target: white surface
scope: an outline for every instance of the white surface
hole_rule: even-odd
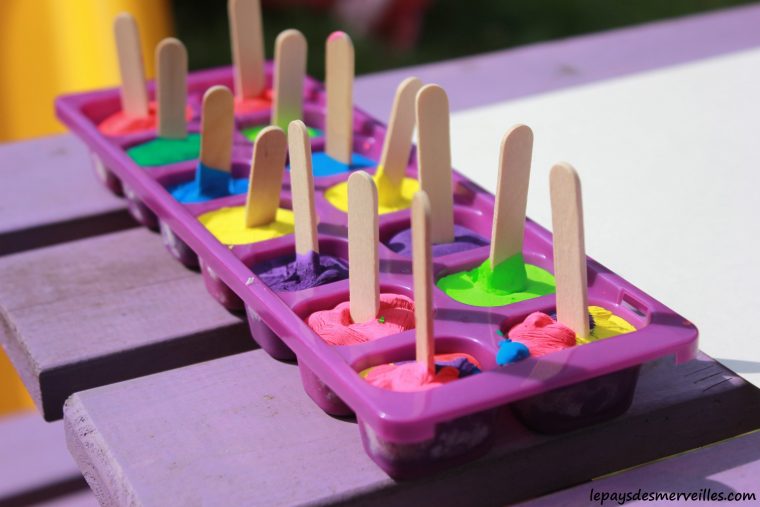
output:
[[[573,164],[582,177],[588,254],[695,323],[700,330],[700,348],[760,387],[760,327],[755,327],[760,279],[760,160],[760,49],[694,63],[458,113],[451,118],[453,165],[492,192],[495,188],[499,138],[514,123],[527,123],[535,133],[534,156],[527,215],[550,227],[548,172],[553,163],[562,159]]]

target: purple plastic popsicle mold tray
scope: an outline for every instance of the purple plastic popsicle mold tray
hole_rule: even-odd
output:
[[[111,137],[99,133],[97,123],[120,108],[117,88],[60,97],[55,104],[59,118],[91,148],[97,176],[115,193],[123,192],[137,221],[149,227],[160,227],[167,249],[186,266],[200,265],[209,292],[226,307],[246,311],[253,338],[273,357],[284,360],[297,359],[305,391],[325,411],[336,416],[356,415],[364,448],[371,458],[390,475],[397,478],[414,477],[473,459],[487,450],[493,438],[503,430],[502,417],[510,411],[529,428],[542,432],[561,432],[603,421],[623,413],[630,405],[641,363],[674,354],[678,363],[693,359],[697,348],[697,329],[688,321],[593,260],[588,259],[589,303],[602,306],[632,323],[638,331],[502,367],[494,364],[501,334],[534,311],[553,312],[556,298],[552,295],[497,308],[470,307],[452,300],[436,288],[434,298],[437,353],[469,353],[480,361],[483,372],[428,391],[402,394],[374,388],[357,374],[365,368],[389,362],[414,359],[414,330],[353,346],[331,346],[322,341],[303,321],[311,312],[330,308],[348,299],[348,280],[294,292],[274,292],[256,276],[257,265],[294,254],[293,235],[229,248],[215,239],[195,217],[207,211],[244,202],[244,196],[231,196],[199,204],[182,205],[165,188],[193,177],[196,161],[141,169],[126,155],[125,148],[152,138],[153,133]],[[411,260],[395,253],[383,244],[395,233],[410,226],[408,210],[380,216],[381,290],[412,296]],[[346,260],[347,215],[333,207],[323,196],[325,189],[346,179],[347,174],[315,178],[320,251]],[[455,222],[489,238],[495,198],[455,171]],[[379,158],[386,127],[357,108],[354,119],[356,152],[375,160]],[[231,69],[223,68],[193,73],[189,78],[189,102],[195,114],[188,129],[197,132],[202,93],[213,84],[233,85]],[[552,271],[552,236],[540,226],[527,219],[524,253],[527,262]],[[241,128],[269,122],[268,111],[236,117],[233,175],[247,177],[252,145],[240,132]],[[435,277],[474,267],[487,258],[488,246],[434,258]],[[304,88],[306,124],[323,129],[325,93],[321,84],[307,77]],[[290,181],[286,173],[280,206],[290,207]],[[312,139],[313,151],[323,150],[323,139]],[[407,175],[416,178],[416,162],[413,156]],[[271,87],[271,65],[266,69]]]

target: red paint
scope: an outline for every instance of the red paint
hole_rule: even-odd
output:
[[[103,134],[111,136],[119,136],[155,130],[157,126],[157,104],[154,100],[149,103],[148,116],[137,117],[128,115],[122,111],[115,113],[108,117],[99,124],[98,128]],[[186,118],[188,122],[193,119],[193,111],[190,106],[186,106]]]

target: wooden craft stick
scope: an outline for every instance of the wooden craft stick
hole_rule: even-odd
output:
[[[182,42],[175,38],[166,38],[159,43],[156,49],[156,61],[157,69],[156,74],[157,86],[158,120],[158,136],[163,138],[176,139],[184,139],[187,134],[187,126],[185,112],[187,97],[187,74],[188,62],[186,49]]]
[[[550,175],[550,188],[552,212],[554,263],[556,286],[557,320],[570,328],[581,338],[587,338],[589,334],[587,291],[587,270],[585,248],[581,187],[579,178],[574,168],[566,163],[558,163],[552,167]]]
[[[352,320],[357,323],[366,322],[376,318],[379,310],[379,268],[378,245],[379,236],[378,227],[378,199],[375,184],[370,175],[363,171],[356,171],[348,178],[348,217],[349,263],[350,311]]]
[[[259,97],[263,92],[265,88],[264,59],[264,48],[260,0],[228,0],[228,12],[230,27],[232,54],[234,73],[235,94],[240,99],[247,99]]]
[[[524,125],[515,125],[501,139],[499,166],[489,261],[492,269],[505,260],[523,252],[523,246],[525,217],[530,173],[533,139],[532,129]]]
[[[249,181],[249,185],[245,207],[245,227],[254,227],[272,223],[275,219],[277,210],[279,206],[283,175],[287,153],[287,140],[283,130],[275,126],[270,126],[263,129],[258,136],[254,144]]]
[[[290,123],[288,130],[288,139],[291,181],[292,205],[294,216],[295,249],[297,254],[307,254],[312,251],[318,253],[317,217],[315,208],[313,175],[312,170],[312,156],[311,147],[306,126],[301,120],[296,120]]]
[[[434,354],[433,305],[432,299],[433,289],[433,274],[431,236],[431,210],[429,197],[421,190],[415,194],[412,204],[412,211],[413,271],[416,339],[416,360],[425,365],[431,375],[435,373]]]
[[[427,194],[430,201],[432,221],[431,240],[434,244],[446,243],[454,241],[453,204],[451,172],[451,163],[448,98],[444,90],[438,85],[430,84],[421,88],[416,97],[416,108],[418,127],[418,156],[420,188]]]
[[[305,37],[299,30],[289,29],[280,33],[275,41],[274,74],[273,83],[274,93],[272,105],[272,124],[286,130],[292,121],[299,120],[303,117],[303,86],[306,72],[307,52],[307,43]]]
[[[334,32],[327,38],[326,49],[326,89],[327,95],[326,134],[326,143],[325,152],[334,159],[347,165],[351,163],[353,124],[353,95],[354,65],[354,48],[350,38],[345,32]]]
[[[415,109],[415,102],[417,94],[423,84],[417,77],[409,77],[400,83],[397,89],[392,108],[387,132],[379,165],[383,168],[381,175],[388,182],[382,188],[400,189],[409,161],[413,135],[416,122]]]
[[[114,23],[114,31],[121,78],[121,99],[122,111],[129,116],[144,117],[148,115],[148,98],[145,83],[145,75],[138,28],[134,18],[130,13],[122,12],[116,16]]]
[[[217,85],[208,89],[204,95],[202,107],[200,161],[206,166],[221,171],[230,172],[231,168],[232,145],[234,130],[234,103],[232,94],[226,86]]]

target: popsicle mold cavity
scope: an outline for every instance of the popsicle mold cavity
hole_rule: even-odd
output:
[[[399,188],[394,188],[389,185],[387,179],[379,177],[382,171],[382,166],[379,166],[373,178],[377,186],[378,194],[379,215],[407,209],[411,206],[411,201],[414,195],[419,189],[419,183],[416,179],[404,177]],[[348,212],[347,182],[344,181],[330,187],[326,190],[324,195],[327,201],[331,203],[334,207],[344,212]]]
[[[452,299],[471,306],[489,307],[502,306],[554,293],[556,287],[554,277],[551,273],[539,267],[525,263],[522,255],[518,254],[502,262],[492,269],[488,259],[473,269],[453,273],[440,278],[435,284]]]
[[[315,177],[324,177],[347,173],[356,170],[364,168],[374,167],[377,162],[359,153],[352,153],[350,164],[346,164],[331,157],[324,152],[315,152],[312,157],[312,163],[313,173]]]
[[[157,123],[157,103],[154,101],[149,101],[148,116],[131,116],[120,110],[108,116],[98,124],[98,130],[104,134],[110,136],[122,136],[155,130]],[[186,121],[193,120],[193,109],[188,105],[185,110]]]
[[[258,242],[279,237],[294,232],[294,219],[292,211],[280,207],[277,211],[274,221],[260,226],[250,227],[245,226],[245,206],[236,206],[232,207],[225,207],[204,213],[197,218],[220,242],[226,245],[238,245]]]
[[[177,201],[184,203],[199,203],[226,196],[246,193],[248,186],[248,178],[236,178],[231,173],[209,167],[198,161],[194,179],[177,184],[167,189]]]
[[[427,371],[426,365],[417,361],[404,361],[384,364],[368,368],[360,372],[360,376],[370,384],[376,387],[397,392],[409,392],[426,390],[442,386],[450,382],[482,372],[480,364],[472,355],[461,353],[439,354],[434,356],[435,372],[431,373]]]
[[[432,244],[432,253],[433,257],[438,257],[466,251],[483,246],[488,245],[488,240],[478,234],[470,229],[460,225],[454,224],[454,241],[447,243]],[[411,229],[406,229],[397,233],[386,242],[386,246],[398,254],[407,257],[412,257],[412,238]]]
[[[255,266],[254,271],[264,283],[273,290],[290,292],[307,289],[342,280],[348,278],[348,266],[345,260],[323,253],[312,252],[301,255],[281,257]]]
[[[127,153],[134,162],[142,167],[167,165],[190,160],[197,159],[199,155],[200,147],[200,134],[196,133],[189,133],[186,137],[181,139],[157,138],[148,141],[131,147],[127,149]]]
[[[367,322],[355,323],[351,318],[349,301],[342,302],[332,309],[317,311],[308,316],[306,320],[307,325],[328,344],[335,345],[353,345],[375,340],[383,337],[400,333],[414,328],[414,302],[408,297],[403,295],[390,293],[380,293],[380,306],[377,318]]]
[[[259,124],[245,127],[241,130],[242,135],[251,142],[255,141],[261,131],[271,125],[268,123],[263,124]],[[320,129],[308,126],[307,127],[307,132],[309,137],[312,138],[322,137],[324,134]]]

